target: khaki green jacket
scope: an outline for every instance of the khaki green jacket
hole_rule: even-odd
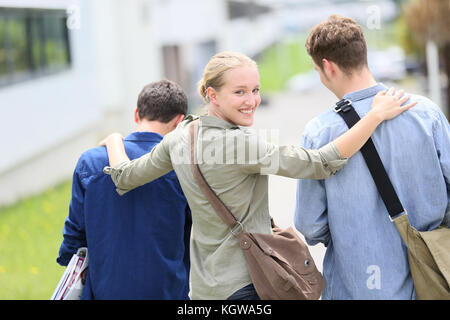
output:
[[[193,222],[190,247],[191,270],[190,275],[192,299],[225,299],[239,289],[251,283],[245,260],[238,242],[224,223],[217,215],[198,187],[191,173],[189,123],[200,117],[197,150],[199,167],[209,184],[248,232],[271,233],[271,226],[268,208],[268,173],[294,178],[324,179],[331,176],[345,164],[348,159],[341,159],[337,148],[332,142],[317,150],[308,150],[295,146],[280,146],[259,137],[250,129],[234,125],[214,116],[188,116],[175,130],[165,136],[163,140],[147,154],[137,159],[120,163],[113,168],[105,167],[105,172],[110,174],[120,195],[157,178],[174,169],[191,209]]]

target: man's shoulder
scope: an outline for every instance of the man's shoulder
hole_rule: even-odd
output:
[[[424,96],[416,94],[410,94],[410,101],[416,101],[419,103],[408,111],[411,114],[419,115],[423,118],[429,118],[433,120],[440,118],[443,113],[439,106],[435,104],[432,100]]]
[[[312,119],[307,123],[303,132],[303,137],[312,140],[316,141],[318,143],[327,143],[331,139],[333,139],[335,134],[339,133],[339,134],[346,130],[345,124],[339,115],[331,109],[317,116]]]
[[[102,172],[103,168],[108,164],[108,158],[106,148],[102,146],[91,148],[82,153],[78,160],[77,166],[76,170],[83,175],[90,175]]]

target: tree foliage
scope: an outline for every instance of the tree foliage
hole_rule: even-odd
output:
[[[450,12],[450,0],[416,0],[410,2],[405,9],[405,14],[407,22],[414,35],[420,42],[424,43],[428,40],[432,40],[441,46],[450,43],[450,26],[449,22]]]

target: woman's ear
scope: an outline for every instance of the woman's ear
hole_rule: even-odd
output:
[[[217,97],[216,90],[213,88],[212,87],[208,87],[206,92],[209,102],[210,102],[214,104],[218,104],[217,101]]]

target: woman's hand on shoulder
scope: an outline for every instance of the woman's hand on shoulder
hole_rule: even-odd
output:
[[[389,120],[394,118],[405,111],[415,106],[419,102],[413,102],[403,106],[401,106],[409,100],[410,96],[406,94],[404,90],[400,90],[396,91],[395,88],[390,88],[389,90],[385,90],[378,93],[374,98],[370,112],[378,118],[380,122],[385,120]]]
[[[118,140],[122,141],[124,139],[123,135],[117,132],[116,132],[109,135],[98,143],[99,146],[106,146],[108,142],[114,141],[118,141]]]

